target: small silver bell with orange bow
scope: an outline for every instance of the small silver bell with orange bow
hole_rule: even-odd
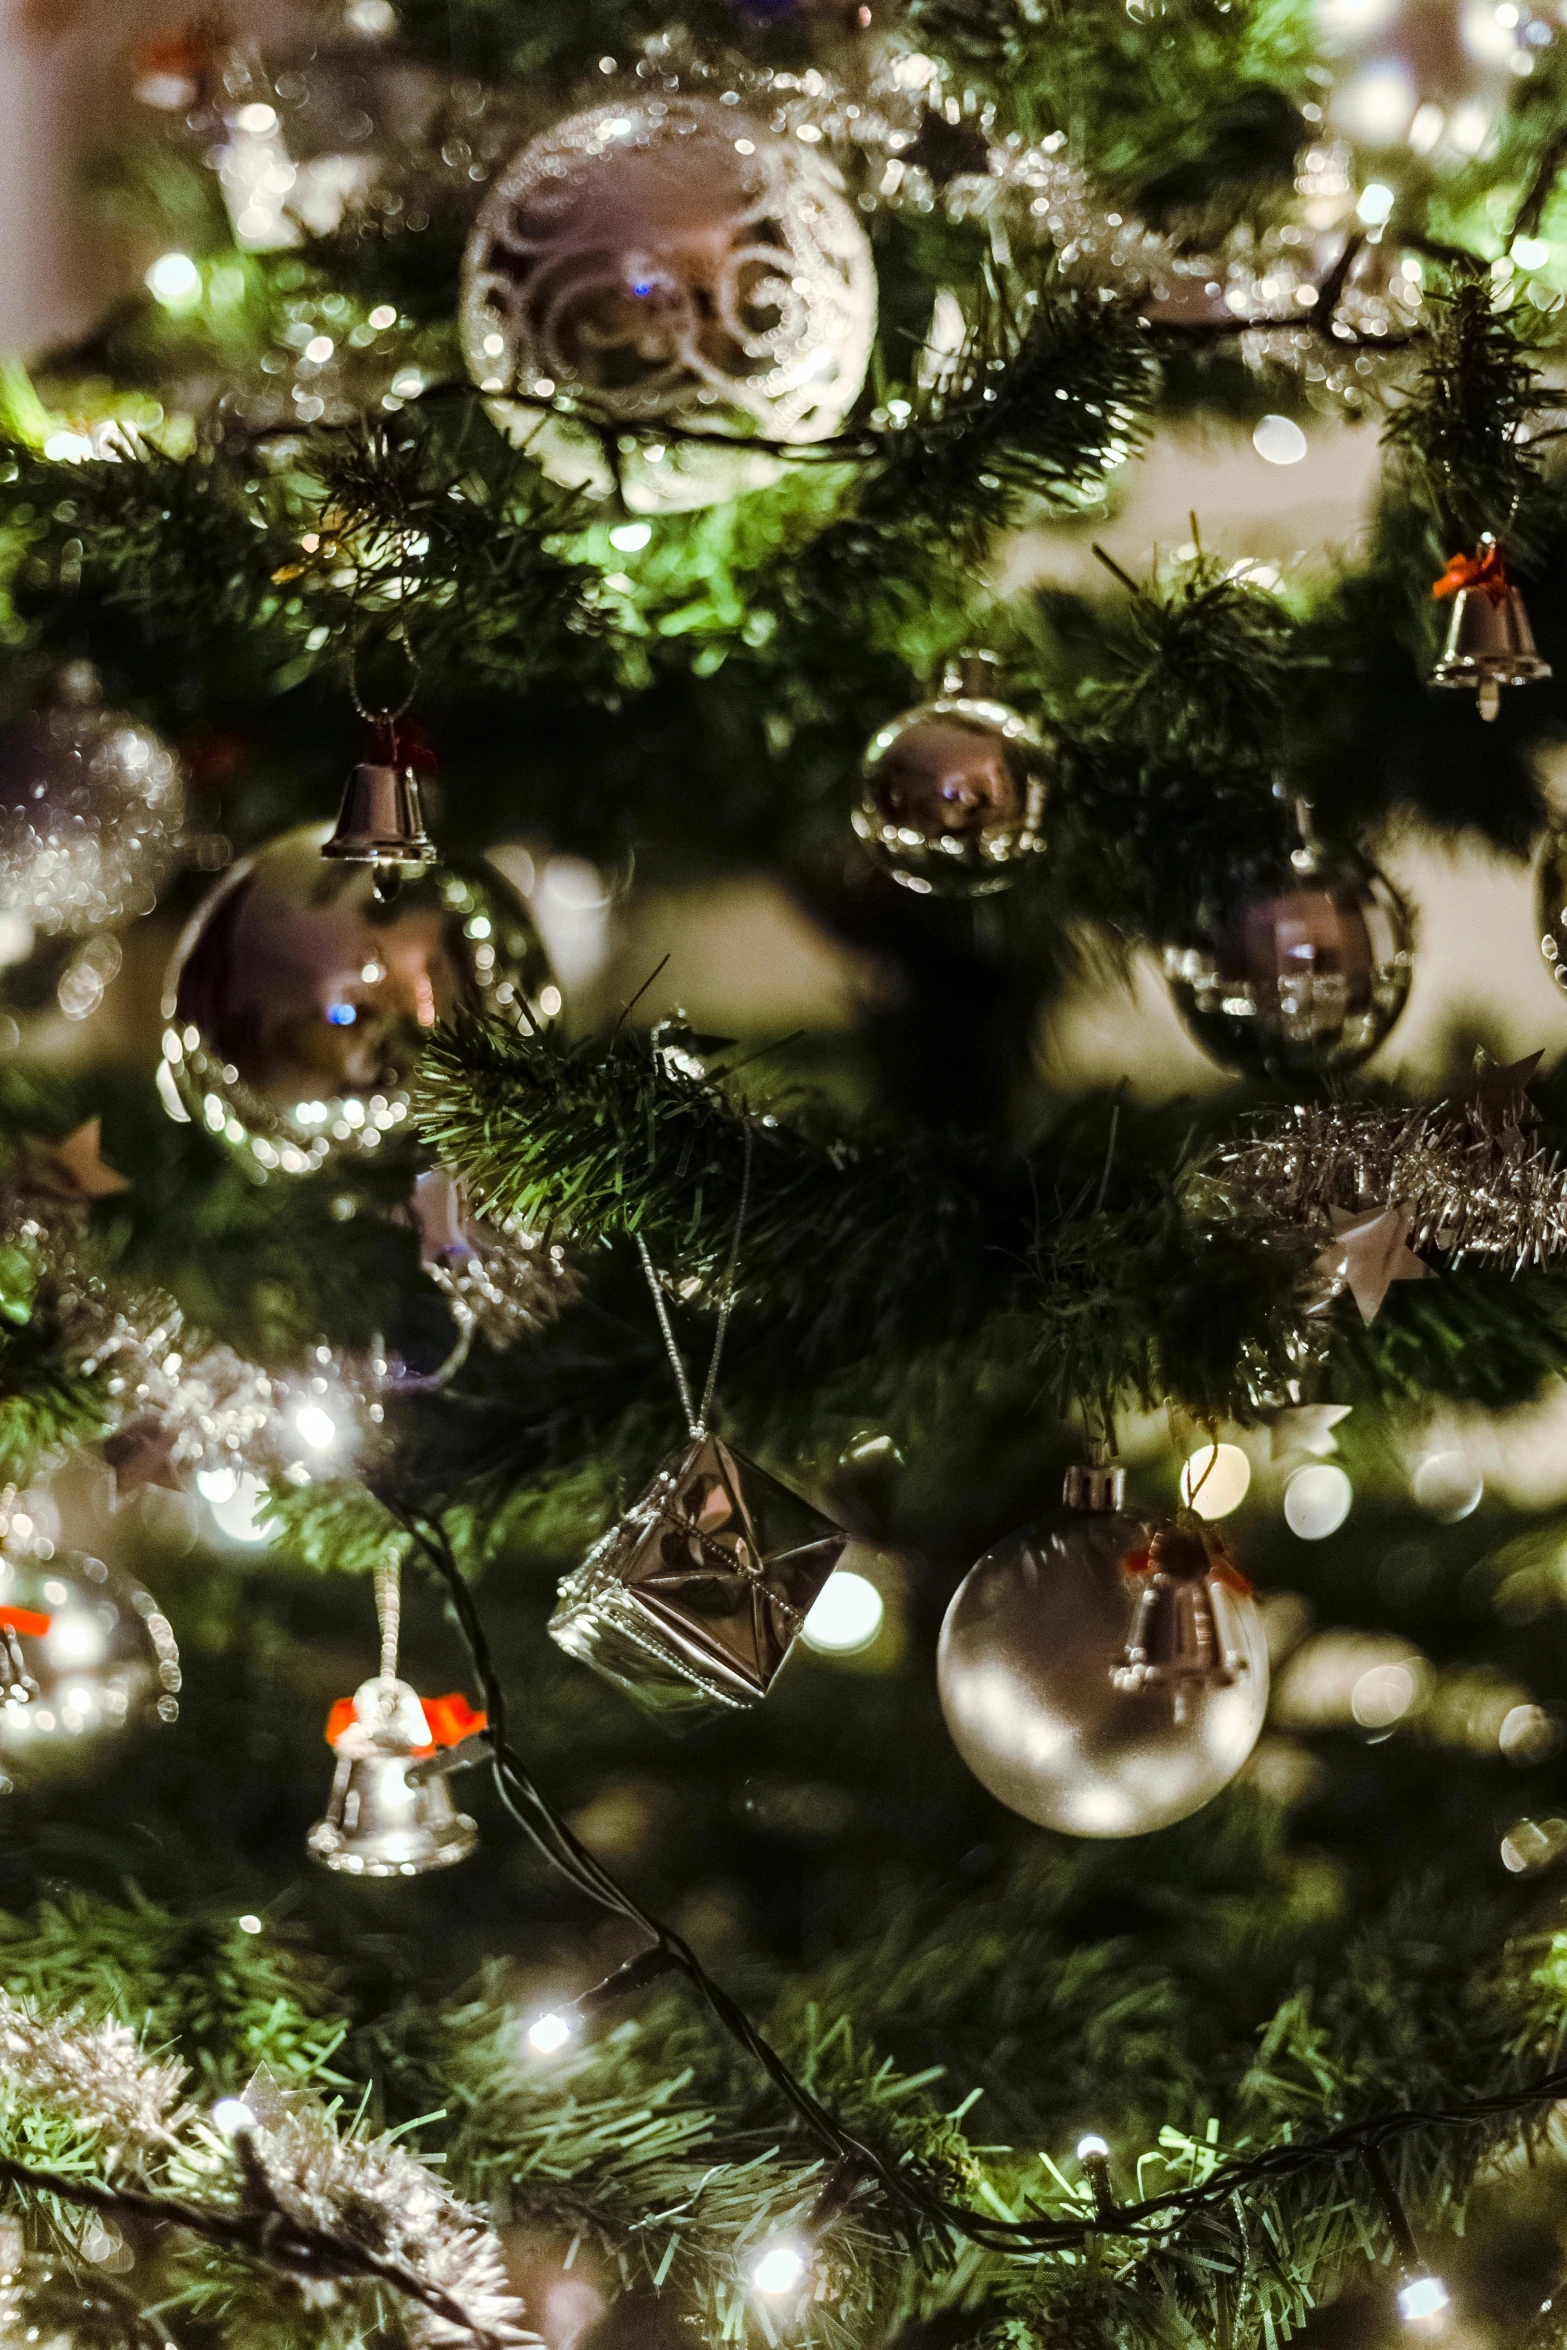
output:
[[[457,1810],[439,1749],[483,1725],[460,1699],[431,1701],[433,1714],[454,1717],[444,1738],[413,1688],[395,1674],[399,1614],[395,1566],[377,1571],[377,1603],[382,1635],[381,1671],[335,1708],[326,1732],[337,1761],[324,1815],[309,1831],[306,1847],[312,1858],[335,1872],[366,1877],[414,1876],[451,1866],[473,1853],[479,1838],[474,1820]]]
[[[1538,653],[1522,595],[1509,579],[1495,537],[1485,534],[1473,556],[1455,555],[1433,589],[1434,598],[1453,597],[1454,603],[1443,653],[1431,675],[1432,684],[1477,692],[1479,717],[1490,722],[1499,714],[1501,689],[1547,679],[1553,672]]]
[[[1185,1719],[1190,1692],[1230,1686],[1249,1669],[1244,1647],[1228,1617],[1234,1599],[1249,1601],[1250,1585],[1234,1566],[1219,1537],[1208,1527],[1176,1524],[1156,1529],[1146,1550],[1128,1555],[1122,1569],[1135,1590],[1131,1627],[1123,1656],[1111,1675],[1115,1688],[1132,1695],[1146,1688],[1170,1690],[1178,1723]]]

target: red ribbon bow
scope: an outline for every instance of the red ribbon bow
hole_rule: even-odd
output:
[[[437,1746],[451,1747],[488,1726],[485,1712],[474,1710],[464,1693],[457,1692],[440,1697],[419,1700],[431,1738],[430,1743],[415,1750],[421,1754],[432,1753]],[[325,1730],[326,1742],[333,1747],[356,1720],[353,1699],[344,1697],[336,1701],[330,1711]],[[33,1620],[46,1629],[48,1618]]]
[[[1211,1547],[1208,1552],[1207,1572],[1210,1578],[1242,1596],[1250,1596],[1254,1586],[1222,1548]],[[1151,1551],[1143,1549],[1124,1554],[1121,1561],[1122,1572],[1129,1577],[1140,1577],[1152,1571]]]
[[[1495,604],[1503,601],[1509,591],[1509,583],[1498,544],[1492,539],[1483,540],[1473,555],[1456,554],[1450,558],[1445,573],[1432,585],[1433,600],[1441,600],[1455,595],[1462,590],[1476,588],[1483,590]]]
[[[375,757],[379,764],[425,772],[433,772],[439,763],[432,745],[418,720],[385,716],[373,721]]]
[[[52,1621],[51,1614],[15,1607],[0,1607],[0,1628],[33,1637],[41,1637],[49,1631]]]

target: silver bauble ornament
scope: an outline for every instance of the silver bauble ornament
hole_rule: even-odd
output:
[[[1008,1536],[976,1563],[947,1610],[938,1648],[938,1688],[949,1731],[965,1763],[998,1800],[1037,1824],[1084,1837],[1111,1838],[1146,1833],[1185,1817],[1211,1799],[1245,1763],[1263,1723],[1269,1680],[1266,1645],[1256,1605],[1227,1563],[1186,1557],[1186,1546],[1206,1541],[1199,1529],[1149,1529],[1122,1510],[1120,1471],[1078,1470],[1069,1475],[1064,1509]]]
[[[1197,1042],[1221,1065],[1249,1074],[1318,1073],[1353,1069],[1369,1058],[1385,1039],[1405,1004],[1413,973],[1411,925],[1402,901],[1382,875],[1369,866],[1330,856],[1310,839],[1285,858],[1260,866],[1198,906],[1188,933],[1164,945],[1164,970],[1176,1008]]]
[[[1539,852],[1536,875],[1536,911],[1542,954],[1558,987],[1567,990],[1567,825],[1553,824],[1545,833]]]
[[[1039,731],[997,696],[998,663],[987,653],[966,653],[947,665],[936,696],[887,722],[868,744],[862,771],[862,799],[852,818],[856,832],[893,879],[919,894],[980,895],[1007,887],[1044,844],[1041,834],[1048,755]]]
[[[52,998],[69,1018],[94,1010],[120,959],[117,944],[92,935],[150,910],[175,859],[184,820],[184,779],[180,761],[154,731],[130,716],[100,707],[97,674],[88,663],[75,661],[58,672],[47,700],[0,727],[0,956],[6,996],[18,1010],[40,1009]]]
[[[637,92],[564,120],[527,143],[499,177],[481,207],[464,259],[460,321],[466,364],[505,430],[535,455],[554,480],[609,491],[616,486],[596,438],[550,410],[564,401],[598,425],[671,425],[712,437],[623,450],[621,489],[627,507],[647,511],[710,505],[775,478],[777,462],[746,441],[814,443],[837,432],[864,384],[876,319],[876,280],[868,238],[820,154],[715,98]]]
[[[177,1719],[181,1678],[178,1652],[172,1631],[150,1595],[121,1572],[93,1556],[53,1549],[47,1557],[23,1550],[0,1554],[0,1623],[7,1627],[10,1658],[19,1655],[29,1689],[10,1677],[0,1710],[0,1751],[15,1759],[110,1733],[145,1715],[167,1722]]]
[[[309,1173],[330,1160],[373,1153],[406,1136],[409,1080],[432,1028],[461,1009],[522,1023],[535,1017],[549,978],[548,961],[523,901],[489,866],[436,864],[407,880],[389,903],[377,896],[372,866],[324,861],[328,826],[311,824],[290,832],[233,866],[198,907],[176,948],[165,983],[162,1094],[170,1113],[196,1119],[234,1148],[255,1175]]]

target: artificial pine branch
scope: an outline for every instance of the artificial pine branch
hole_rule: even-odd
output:
[[[1545,403],[1532,338],[1512,289],[1499,285],[1478,261],[1470,267],[1452,271],[1448,286],[1433,288],[1426,298],[1432,322],[1429,343],[1412,389],[1391,414],[1384,437],[1395,465],[1430,517],[1446,552],[1467,552],[1485,531],[1509,546],[1527,545],[1544,468],[1529,431]]]

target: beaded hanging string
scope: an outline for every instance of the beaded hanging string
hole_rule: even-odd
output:
[[[753,1134],[748,1125],[744,1134],[744,1156],[741,1189],[724,1278],[708,1370],[699,1409],[694,1401],[688,1373],[674,1333],[663,1286],[644,1237],[639,1233],[636,1243],[685,1415],[688,1435],[696,1443],[708,1433],[722,1354],[736,1294],[739,1255],[749,1201],[753,1160]]]
[[[380,1677],[384,1683],[396,1678],[398,1661],[400,1626],[400,1549],[390,1547],[377,1564],[374,1577],[375,1602],[380,1641]]]

